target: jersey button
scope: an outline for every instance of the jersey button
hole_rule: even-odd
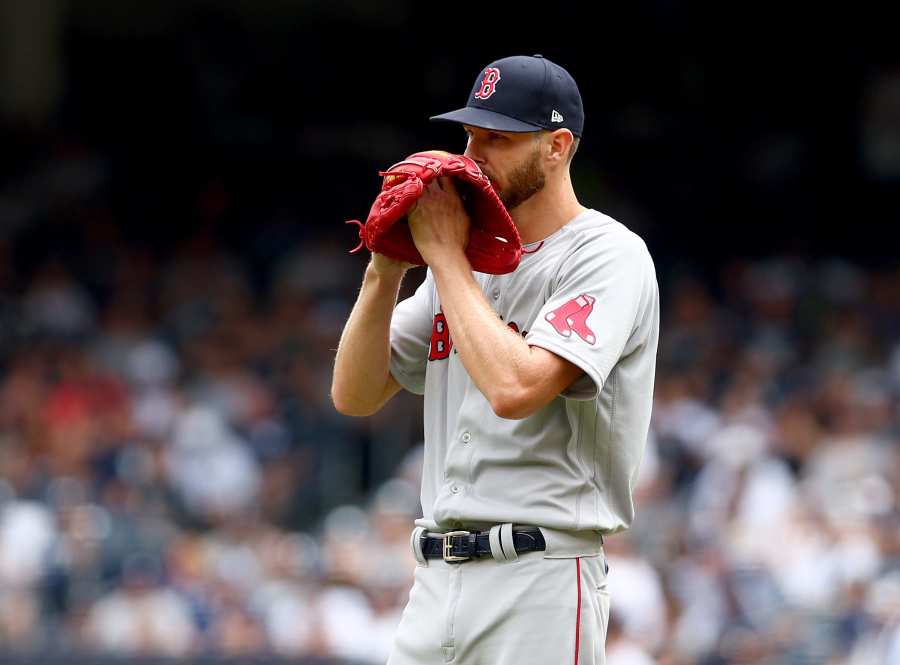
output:
[[[451,493],[456,494],[457,494],[461,491],[459,486],[454,484],[450,488]]]
[[[469,443],[471,440],[471,434],[467,431],[462,434],[461,439],[463,443]]]
[[[500,290],[495,288],[492,292],[492,296],[494,300],[498,300],[500,297]]]

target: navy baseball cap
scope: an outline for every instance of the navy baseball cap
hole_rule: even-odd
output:
[[[431,117],[431,120],[451,121],[487,129],[512,132],[530,132],[546,129],[568,128],[578,138],[582,134],[584,118],[581,96],[574,80],[565,69],[540,55],[530,56],[512,56],[495,61],[486,67],[477,78],[464,108]]]

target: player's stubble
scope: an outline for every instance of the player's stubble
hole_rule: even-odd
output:
[[[512,210],[526,201],[545,187],[546,177],[540,165],[540,147],[538,143],[525,161],[512,169],[507,177],[507,183],[499,187],[497,182],[489,172],[485,171],[494,186],[500,199],[508,210]]]

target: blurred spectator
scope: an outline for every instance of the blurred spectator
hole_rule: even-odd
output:
[[[163,576],[159,562],[153,557],[140,552],[130,555],[123,564],[121,588],[100,599],[91,610],[86,628],[88,645],[106,651],[128,654],[163,654],[169,656],[185,656],[190,648],[194,632],[187,606],[175,592],[163,585]]]
[[[231,514],[247,510],[256,499],[260,483],[259,470],[248,445],[231,432],[218,414],[209,408],[196,407],[187,411],[175,421],[171,445],[166,454],[166,465],[169,481],[189,511],[212,522]]]

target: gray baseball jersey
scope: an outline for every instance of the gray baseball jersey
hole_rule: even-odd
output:
[[[634,517],[632,494],[650,422],[659,322],[659,300],[654,265],[643,240],[617,221],[597,211],[588,209],[544,240],[528,247],[517,270],[504,276],[475,274],[484,294],[502,320],[532,345],[544,348],[579,366],[585,374],[542,409],[521,420],[500,419],[471,379],[454,349],[431,271],[412,297],[396,305],[391,322],[391,372],[403,388],[424,396],[425,456],[421,495],[423,516],[416,524],[433,530],[507,523],[536,525],[564,531],[597,530],[607,534],[627,528]]]

